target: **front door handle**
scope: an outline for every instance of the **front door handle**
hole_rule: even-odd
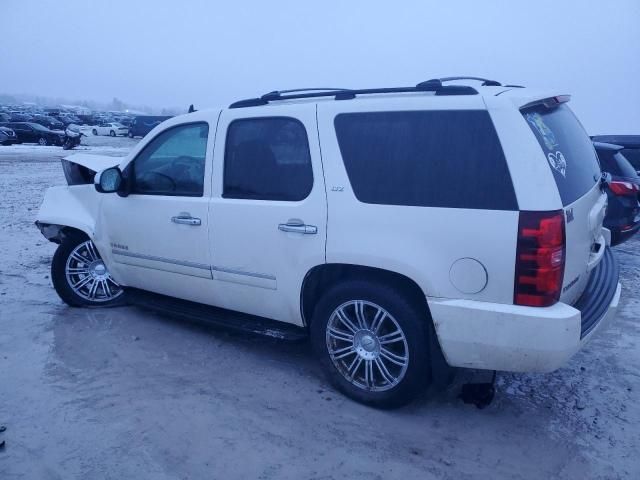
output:
[[[306,234],[317,234],[317,227],[313,225],[308,225],[301,222],[295,222],[290,220],[289,222],[283,224],[279,224],[278,227],[279,231]]]
[[[189,215],[181,214],[180,215],[171,217],[171,221],[174,223],[178,224],[182,224],[194,226],[200,226],[201,224],[201,219],[199,218],[193,217]]]

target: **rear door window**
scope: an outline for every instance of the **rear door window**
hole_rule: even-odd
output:
[[[595,150],[591,140],[582,126],[567,105],[563,104],[550,108],[542,104],[537,104],[521,111],[524,118],[536,138],[542,149],[552,172],[564,206],[571,204],[589,191],[599,179],[601,174]]]
[[[312,166],[306,129],[300,121],[286,117],[265,117],[234,120],[229,126],[226,139],[224,173],[224,181],[223,198],[255,200],[299,201],[306,198],[312,190],[313,182]]]
[[[480,110],[421,111],[346,113],[335,116],[335,127],[341,154],[355,195],[359,201],[366,203],[396,205],[499,210],[518,210],[517,203],[511,179],[499,140],[488,112]]]

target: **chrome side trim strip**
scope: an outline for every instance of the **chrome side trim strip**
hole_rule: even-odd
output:
[[[276,280],[276,277],[272,275],[253,272],[250,272],[233,269],[226,268],[214,266],[210,267],[214,271],[218,271],[220,272],[234,274],[259,278],[263,279],[272,280]]]
[[[240,270],[207,265],[193,262],[189,262],[161,257],[136,253],[131,252],[119,249],[112,249],[112,254],[122,256],[166,263],[205,270],[215,271],[258,278],[269,280],[276,280],[276,276],[261,273],[244,271]]]
[[[211,270],[211,267],[209,265],[201,264],[193,262],[189,262],[166,258],[129,252],[124,250],[116,249],[112,249],[112,253],[115,255],[119,255],[129,257],[161,262],[182,266],[206,270]]]

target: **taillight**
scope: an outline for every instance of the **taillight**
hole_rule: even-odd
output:
[[[551,305],[557,302],[560,296],[564,272],[565,260],[565,226],[563,210],[547,212],[520,211],[519,221],[515,272],[514,303],[518,305],[543,307]]]
[[[608,183],[610,189],[616,196],[634,196],[640,192],[640,187],[636,184],[630,182],[622,181],[612,181]]]

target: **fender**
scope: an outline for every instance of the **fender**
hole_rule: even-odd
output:
[[[47,239],[58,244],[62,240],[61,233],[64,227],[70,227],[84,232],[90,239],[94,239],[95,231],[95,222],[100,202],[100,196],[95,190],[93,184],[87,185],[63,186],[52,187],[47,190],[36,219],[36,224]]]

